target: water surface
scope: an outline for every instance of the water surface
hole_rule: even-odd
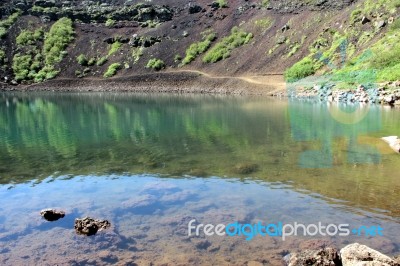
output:
[[[373,106],[333,106],[321,103],[282,101],[265,98],[186,95],[78,94],[8,94],[0,95],[0,265],[104,265],[114,263],[122,265],[159,265],[216,264],[243,265],[253,260],[268,265],[281,265],[283,256],[291,251],[328,245],[341,247],[356,240],[393,256],[399,252],[400,192],[399,157],[378,138],[400,133],[400,110]],[[361,225],[384,227],[384,236],[309,237],[290,237],[284,241],[277,237],[257,237],[247,242],[244,236],[230,237],[188,237],[188,224],[193,218],[202,223],[255,223],[259,221],[291,223],[346,223],[355,228]],[[113,227],[92,237],[77,236],[73,229],[73,219],[86,216],[111,220]],[[47,207],[64,209],[68,213],[64,219],[51,223],[42,220],[38,211]]]

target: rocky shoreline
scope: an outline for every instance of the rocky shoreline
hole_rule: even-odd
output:
[[[20,91],[24,92],[43,91],[68,92],[130,92],[153,93],[188,93],[211,94],[240,95],[270,95],[276,88],[272,85],[256,84],[247,82],[239,78],[231,77],[209,77],[193,72],[158,72],[160,73],[144,74],[127,77],[120,77],[108,79],[59,79],[49,80],[45,82],[26,85],[18,85],[0,84],[0,91]]]
[[[288,254],[284,259],[287,266],[303,266],[307,265],[330,266],[396,266],[400,266],[400,261],[399,257],[391,258],[377,251],[359,243],[353,243],[345,247],[338,251],[334,248],[327,247],[317,250],[306,250],[296,253]]]
[[[381,84],[376,88],[369,88],[360,84],[356,89],[336,89],[334,85],[325,85],[323,86],[317,85],[307,88],[302,87],[298,88],[288,86],[288,90],[284,92],[283,91],[271,94],[271,96],[278,97],[287,97],[293,99],[307,99],[325,102],[331,102],[351,104],[358,103],[384,104],[400,106],[400,80],[395,82],[389,82]]]

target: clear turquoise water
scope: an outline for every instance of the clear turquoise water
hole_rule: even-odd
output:
[[[84,94],[0,94],[0,265],[105,265],[114,263],[121,265],[160,265],[164,263],[172,265],[243,265],[251,261],[257,261],[266,265],[281,265],[283,256],[292,251],[326,245],[341,247],[355,241],[368,245],[390,255],[398,254],[400,246],[400,190],[399,157],[378,138],[400,133],[400,110],[375,106],[341,107],[318,103],[281,101],[266,98],[178,95]],[[279,238],[258,236],[247,242],[244,236],[230,237],[187,237],[188,223],[193,218],[200,223],[263,222],[304,223],[347,223],[353,228],[378,225],[384,228],[383,236],[310,237],[294,236],[284,241]],[[108,219],[113,227],[90,238],[76,235],[73,228],[73,219],[85,216]],[[41,219],[39,211],[45,208],[64,209],[67,214],[64,219],[50,223]]]

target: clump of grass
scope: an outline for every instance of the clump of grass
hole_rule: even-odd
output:
[[[83,54],[80,54],[76,59],[78,63],[79,64],[83,66],[87,66],[88,65],[88,61],[87,57]]]
[[[20,10],[18,10],[5,19],[4,20],[0,20],[0,39],[4,37],[7,33],[7,31],[15,22],[22,13]]]
[[[398,19],[395,19],[393,23],[391,24],[390,29],[393,31],[395,31],[400,29],[400,18],[396,18]]]
[[[134,62],[134,64],[137,63],[143,54],[144,50],[144,47],[140,46],[142,47],[136,47],[132,48],[132,55]]]
[[[186,49],[186,54],[183,60],[182,61],[182,65],[184,65],[188,64],[197,58],[197,56],[207,51],[211,45],[211,43],[216,39],[216,35],[215,33],[211,33],[203,37],[203,41],[191,44],[187,50]]]
[[[96,58],[90,58],[87,63],[87,66],[92,66],[96,64]]]
[[[38,41],[43,39],[44,33],[42,29],[40,28],[34,31],[35,32],[28,30],[24,30],[20,32],[16,39],[16,43],[21,46],[29,45],[33,45],[34,44]]]
[[[108,60],[106,56],[99,58],[96,63],[97,66],[101,66],[105,64]]]
[[[361,20],[362,12],[364,12],[360,9],[357,9],[353,10],[350,16],[350,20],[351,24],[353,24]]]
[[[225,59],[229,57],[233,49],[234,49],[250,42],[253,37],[253,33],[248,33],[242,30],[237,27],[231,29],[231,33],[229,36],[225,37],[218,43],[207,52],[202,60],[206,63],[214,63],[221,60]]]
[[[6,58],[6,54],[4,50],[0,49],[0,64],[4,62]]]
[[[146,68],[150,68],[154,70],[158,71],[164,68],[165,68],[165,64],[162,60],[154,58],[153,58],[149,60],[146,66]]]
[[[262,18],[264,19],[259,19],[254,21],[255,26],[261,29],[262,30],[267,30],[272,24],[272,20],[269,18]]]
[[[32,58],[31,55],[27,55],[15,54],[13,58],[13,62],[12,67],[15,77],[15,81],[20,81],[28,79],[30,68],[32,62]]]
[[[107,70],[104,74],[103,76],[106,78],[108,78],[114,76],[121,67],[121,64],[119,63],[114,63],[110,65]]]
[[[113,27],[115,25],[116,21],[110,18],[106,20],[105,25],[107,27]]]
[[[218,3],[219,7],[220,8],[224,8],[228,7],[228,3],[227,0],[217,0],[216,2]]]
[[[305,57],[305,58],[295,64],[291,67],[286,70],[285,73],[285,77],[286,81],[290,82],[294,82],[301,79],[314,74],[316,73],[315,65],[312,58],[308,57]]]
[[[264,8],[269,6],[270,1],[268,0],[262,0],[261,2],[261,6],[264,7]]]
[[[123,44],[118,41],[115,42],[110,45],[109,53],[108,51],[108,56],[110,56],[115,53],[121,48],[122,45]]]

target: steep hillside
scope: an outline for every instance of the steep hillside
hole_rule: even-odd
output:
[[[251,76],[286,72],[287,80],[296,80],[309,75],[331,72],[349,73],[353,71],[372,67],[380,69],[379,79],[399,79],[399,14],[400,0],[368,0],[364,1],[340,0],[333,1],[319,0],[253,0],[183,1],[157,0],[142,2],[134,0],[90,0],[86,1],[76,0],[65,1],[51,0],[12,0],[2,4],[0,8],[0,60],[1,66],[0,75],[2,82],[13,84],[29,84],[51,79],[69,78],[106,79],[114,76],[121,77],[164,71],[197,70],[217,76]],[[377,62],[378,54],[386,50],[387,62]],[[372,55],[365,59],[356,61],[370,48]]]

